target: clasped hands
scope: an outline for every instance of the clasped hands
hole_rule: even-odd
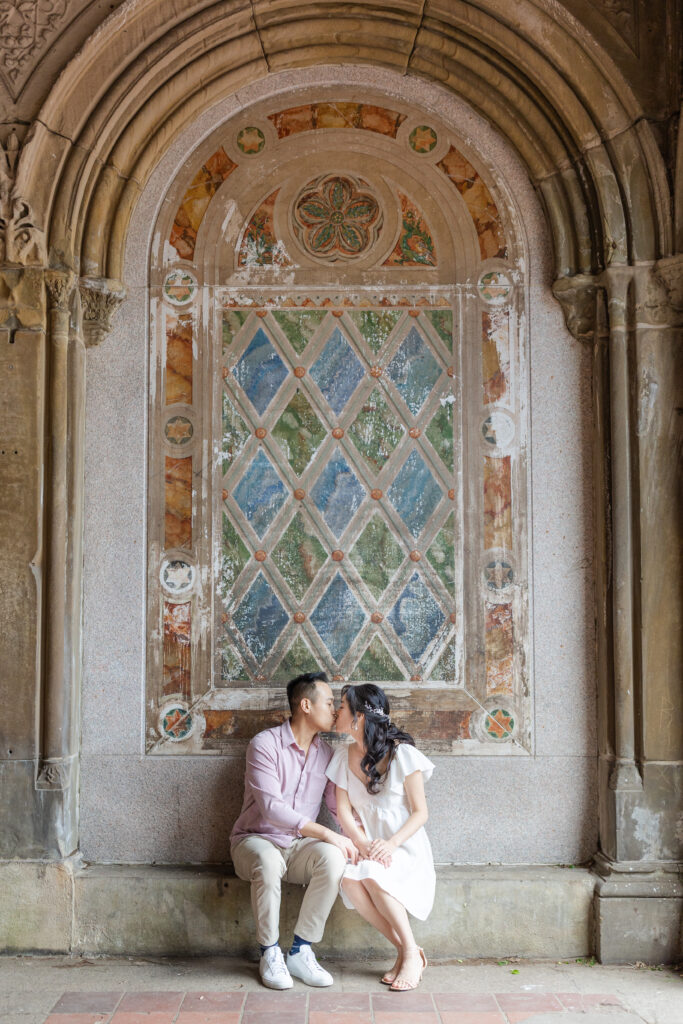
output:
[[[386,867],[390,866],[392,859],[392,855],[396,848],[392,840],[375,839],[371,840],[365,838],[355,843],[348,837],[336,834],[335,842],[346,856],[347,860],[354,864],[363,859],[374,860]]]

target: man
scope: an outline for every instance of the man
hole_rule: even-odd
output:
[[[335,720],[334,697],[323,672],[300,675],[286,686],[291,718],[280,726],[262,731],[253,738],[247,750],[244,802],[231,835],[231,857],[238,877],[251,882],[252,907],[261,951],[259,970],[264,986],[274,989],[292,988],[292,975],[314,987],[331,986],[334,978],[318,964],[310,943],[320,941],[348,859],[355,863],[359,854],[352,841],[316,822],[323,795],[334,813],[334,788],[324,774],[333,752],[317,733],[332,730]],[[295,928],[294,941],[285,962],[278,943],[281,879],[307,886]]]

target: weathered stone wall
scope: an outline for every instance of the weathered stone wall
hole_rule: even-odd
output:
[[[536,698],[532,756],[440,757],[431,790],[431,832],[437,860],[443,863],[572,863],[585,861],[594,849],[596,836],[595,683],[592,590],[590,355],[566,330],[561,313],[550,292],[550,242],[541,209],[514,154],[480,117],[437,87],[408,82],[393,73],[356,69],[317,68],[314,72],[282,73],[240,95],[245,106],[268,95],[279,96],[283,106],[296,104],[296,86],[352,83],[360,97],[371,87],[414,104],[452,124],[499,178],[500,187],[511,197],[527,235],[529,284],[532,594],[535,612],[530,632],[530,686]],[[145,511],[147,507],[145,416],[148,378],[147,255],[155,214],[175,171],[198,140],[237,109],[234,101],[208,111],[165,155],[136,208],[126,254],[128,297],[106,342],[90,354],[87,411],[83,725],[81,801],[81,850],[89,861],[205,862],[226,860],[229,830],[241,804],[242,758],[143,757],[142,703],[145,657]],[[556,793],[563,793],[562,811],[552,810]]]

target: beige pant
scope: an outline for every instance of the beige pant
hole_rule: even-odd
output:
[[[294,931],[298,936],[310,942],[317,942],[321,940],[327,918],[338,894],[340,883],[346,864],[346,859],[340,849],[328,843],[311,838],[296,839],[288,848],[282,848],[262,836],[253,835],[239,840],[231,847],[231,855],[237,876],[251,883],[251,899],[258,940],[261,945],[268,946],[278,942],[281,886],[282,880],[307,886]]]

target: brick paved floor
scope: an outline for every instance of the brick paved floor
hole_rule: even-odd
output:
[[[555,1013],[562,1024],[562,1015],[574,1011],[591,1011],[624,1008],[616,995],[540,992],[526,993],[512,992],[470,994],[454,992],[417,992],[406,993],[377,992],[372,994],[323,991],[297,992],[177,992],[161,991],[131,992],[66,992],[59,998],[46,1018],[45,1024],[256,1024],[267,1019],[275,1024],[521,1024],[542,1011]]]

